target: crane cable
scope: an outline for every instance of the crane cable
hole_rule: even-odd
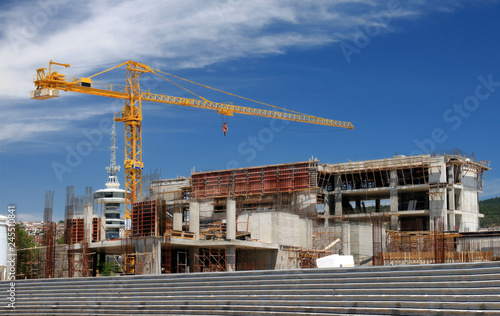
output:
[[[318,117],[295,111],[286,109],[259,101],[248,98],[231,93],[211,87],[177,76],[155,69],[153,73],[157,71],[164,74],[184,81],[204,87],[213,90],[246,100],[264,105],[275,108],[292,113],[303,115],[314,118],[318,118]],[[173,81],[168,80],[171,82]]]
[[[184,90],[194,95],[207,102],[212,102],[208,100],[207,99],[202,97],[203,96],[198,95],[195,93],[186,88],[185,88],[169,79],[164,77],[157,73],[155,72],[158,70],[152,70],[152,73],[175,85]]]

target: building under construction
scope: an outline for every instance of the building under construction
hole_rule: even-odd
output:
[[[398,264],[485,261],[500,257],[500,237],[486,236],[479,232],[479,219],[478,196],[482,189],[489,162],[472,160],[461,155],[409,156],[401,156],[385,159],[334,164],[322,164],[315,160],[275,165],[205,172],[193,172],[189,178],[160,179],[158,174],[145,176],[143,195],[132,206],[132,215],[127,238],[110,238],[104,234],[105,217],[100,218],[92,211],[93,201],[89,201],[87,188],[86,198],[77,198],[70,187],[67,196],[67,216],[66,245],[52,246],[50,256],[38,254],[43,265],[51,267],[52,275],[45,277],[98,275],[100,261],[114,262],[118,274],[146,274],[271,269],[308,268],[317,266],[315,259],[334,254],[353,255],[357,264]]]

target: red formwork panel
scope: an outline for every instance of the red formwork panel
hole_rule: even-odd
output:
[[[95,242],[99,241],[99,218],[97,217],[93,217],[92,222],[92,241]]]
[[[132,237],[156,236],[156,224],[157,204],[157,200],[149,200],[151,201],[136,202],[132,204],[131,229],[132,227]]]
[[[275,165],[247,168],[195,173],[191,175],[193,197],[198,199],[216,197],[224,197],[230,195],[238,196],[243,195],[261,194],[279,192],[286,192],[306,189],[317,186],[311,179],[311,174],[316,172],[316,162],[298,162],[287,164]]]
[[[83,241],[84,239],[84,222],[83,218],[71,218],[66,220],[66,228],[70,235],[68,240],[67,241],[68,243],[73,244],[79,243]]]

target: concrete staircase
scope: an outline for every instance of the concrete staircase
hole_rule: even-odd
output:
[[[15,309],[7,309],[9,282],[0,282],[0,315],[292,315],[342,315],[346,314],[367,315],[500,315],[500,262],[485,263],[376,267],[232,272],[218,273],[203,273],[86,278],[26,280],[15,280]]]

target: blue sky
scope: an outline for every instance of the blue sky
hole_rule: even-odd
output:
[[[42,220],[45,190],[55,190],[54,219],[63,219],[65,186],[75,185],[76,194],[83,195],[86,187],[103,188],[107,177],[105,167],[109,165],[109,128],[113,113],[121,110],[122,101],[61,91],[61,98],[42,101],[29,100],[35,69],[48,66],[50,60],[71,64],[71,68],[60,71],[68,75],[88,76],[126,60],[140,61],[153,67],[226,91],[278,106],[326,118],[353,122],[355,130],[276,121],[250,116],[236,116],[225,119],[213,112],[151,103],[143,103],[143,157],[145,171],[159,169],[163,178],[189,176],[193,168],[202,171],[309,160],[313,156],[324,162],[344,162],[432,152],[440,153],[458,148],[492,163],[481,198],[500,196],[500,174],[495,165],[500,159],[497,130],[500,98],[500,5],[498,1],[327,1],[215,1],[163,1],[153,4],[149,1],[91,1],[75,4],[66,0],[43,0],[39,1],[3,1],[0,5],[0,104],[3,120],[0,130],[0,204],[6,214],[8,204],[16,203],[19,220]],[[187,97],[186,92],[150,76],[144,78],[142,86],[158,93]],[[259,105],[187,84],[188,88],[210,100],[254,107]],[[117,124],[118,162],[123,165],[124,154],[123,125]],[[124,83],[124,69],[96,78],[105,82]],[[224,138],[221,129],[223,119],[228,122],[228,135]],[[124,171],[118,176],[123,186]]]

